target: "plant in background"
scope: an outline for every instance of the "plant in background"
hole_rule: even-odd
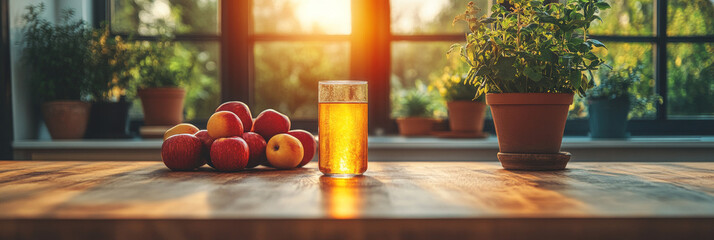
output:
[[[630,97],[629,88],[635,83],[641,81],[640,75],[641,67],[639,66],[634,68],[614,69],[600,78],[602,79],[599,84],[588,91],[588,99],[613,99],[623,97]]]
[[[475,100],[475,96],[478,90],[476,86],[464,82],[466,75],[464,74],[457,74],[452,71],[449,67],[445,67],[444,72],[440,78],[436,81],[432,83],[432,87],[436,89],[446,101],[470,101],[474,100],[483,101],[482,96]]]
[[[546,4],[539,0],[510,0],[511,9],[499,4],[492,6],[492,14],[488,17],[477,17],[478,10],[471,1],[465,12],[455,17],[454,24],[460,21],[466,22],[471,32],[466,35],[466,45],[454,44],[448,52],[459,51],[462,59],[470,66],[466,81],[478,87],[477,96],[487,93],[572,93],[576,92],[582,96],[593,84],[592,70],[597,70],[604,62],[591,51],[596,47],[606,47],[602,42],[588,38],[587,33],[591,23],[596,20],[601,20],[597,13],[611,6],[601,0],[569,0],[567,4],[553,3]]]
[[[642,67],[639,65],[633,68],[628,68],[614,69],[606,73],[601,75],[600,80],[601,79],[600,83],[588,91],[588,99],[595,100],[605,99],[608,100],[612,100],[620,98],[629,98],[632,110],[629,112],[638,113],[646,113],[648,108],[654,108],[653,104],[660,103],[661,105],[662,100],[661,96],[655,94],[648,97],[640,98],[636,97],[631,88],[635,84],[642,81],[641,75]],[[630,115],[629,117],[639,117]]]
[[[130,44],[126,43],[120,36],[111,36],[108,26],[104,25],[101,29],[96,29],[92,31],[89,43],[90,58],[88,60],[88,69],[87,76],[90,89],[89,93],[94,101],[118,101],[124,95],[127,88],[132,77],[131,72],[132,66],[131,62],[133,55],[133,51],[129,48]]]
[[[84,95],[89,93],[89,86],[86,73],[89,56],[88,46],[90,31],[83,20],[73,20],[74,12],[70,10],[64,10],[59,24],[54,25],[40,16],[45,10],[44,4],[27,6],[27,13],[23,15],[23,19],[26,23],[23,34],[23,39],[21,43],[24,47],[23,60],[27,65],[28,78],[32,83],[34,90],[42,101],[63,100],[80,100]]]
[[[163,40],[154,44],[146,42],[137,42],[131,47],[135,48],[136,56],[133,61],[136,67],[136,71],[134,77],[137,81],[135,85],[138,89],[168,87],[177,87],[182,83],[188,82],[193,68],[193,61],[172,61],[171,59],[174,55],[174,50],[175,44],[167,40]]]
[[[435,104],[437,101],[438,96],[429,91],[427,87],[422,82],[418,81],[416,83],[416,88],[402,91],[395,95],[395,101],[397,105],[395,109],[397,117],[420,117],[431,118],[434,114]]]
[[[485,101],[483,96],[476,97],[478,89],[475,85],[469,84],[466,80],[468,69],[465,64],[459,61],[455,58],[451,58],[451,56],[456,54],[447,54],[449,61],[449,66],[443,68],[442,74],[430,76],[432,84],[429,87],[437,90],[445,101]]]

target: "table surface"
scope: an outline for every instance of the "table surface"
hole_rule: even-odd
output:
[[[611,224],[621,220],[624,227],[630,224],[633,236],[655,230],[660,224],[674,226],[674,233],[714,234],[714,230],[701,229],[696,226],[710,226],[714,221],[714,163],[570,163],[567,170],[546,172],[506,171],[495,162],[371,162],[365,176],[348,179],[339,179],[322,176],[313,161],[304,168],[289,170],[260,168],[234,173],[219,173],[206,167],[194,172],[172,172],[159,162],[90,162],[0,161],[0,236],[22,236],[22,227],[35,228],[34,219],[43,223],[61,220],[75,220],[89,225],[98,220],[125,221],[180,220],[189,221],[212,220],[251,221],[251,225],[278,220],[327,223],[341,220],[355,220],[361,224],[361,231],[368,231],[368,220],[389,225],[389,220],[406,227],[413,223],[416,232],[432,227],[444,230],[438,223],[456,222],[455,226],[472,226],[478,221],[531,226],[519,234],[530,234],[539,223],[555,225],[556,221],[563,221],[560,226],[567,226],[578,220],[612,220],[591,223],[595,226],[620,228]],[[511,236],[490,230],[486,236]],[[407,220],[434,221],[431,226]],[[588,233],[588,229],[581,227],[574,234]]]

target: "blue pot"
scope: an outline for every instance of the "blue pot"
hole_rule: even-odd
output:
[[[588,99],[589,109],[588,107],[589,115],[590,134],[592,138],[626,138],[630,135],[627,131],[627,117],[630,110],[630,100],[628,96],[611,99],[604,98],[594,99]]]

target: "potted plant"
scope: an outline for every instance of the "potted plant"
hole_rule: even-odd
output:
[[[416,82],[416,88],[401,92],[395,95],[396,111],[398,128],[401,136],[421,136],[430,135],[431,132],[434,126],[435,120],[433,117],[434,105],[435,100],[433,95],[428,91],[426,86],[420,82]]]
[[[466,12],[455,17],[454,22],[462,21],[468,24],[470,32],[466,35],[466,45],[454,44],[449,51],[459,51],[464,61],[471,66],[466,81],[478,87],[477,95],[486,94],[486,102],[491,108],[499,144],[499,159],[505,169],[540,170],[563,169],[570,157],[568,153],[559,153],[569,105],[573,102],[574,92],[582,95],[593,85],[592,70],[598,70],[603,61],[591,51],[596,47],[606,47],[601,42],[588,38],[588,29],[591,22],[600,19],[597,12],[610,7],[607,3],[597,0],[570,0],[566,3],[546,3],[536,0],[511,0],[508,8],[502,5],[494,5],[491,16],[477,17],[478,10],[469,2]]]
[[[590,132],[592,138],[626,138],[630,135],[627,131],[627,120],[630,116],[630,109],[643,109],[635,112],[644,112],[647,107],[658,100],[662,101],[658,95],[636,98],[634,94],[630,91],[632,86],[641,81],[641,68],[639,66],[632,68],[624,68],[610,71],[600,78],[600,83],[588,91],[587,97]]]
[[[145,42],[138,42],[135,47],[137,48],[137,57],[136,61],[137,73],[137,93],[141,100],[144,114],[144,124],[148,126],[172,126],[183,122],[183,108],[186,91],[180,87],[181,83],[188,81],[191,72],[192,66],[186,66],[177,61],[170,61],[173,54],[173,43],[167,40],[163,40],[155,44],[149,44]]]
[[[464,81],[467,74],[458,74],[467,70],[457,66],[455,70],[450,67],[445,67],[442,75],[434,81],[432,86],[436,88],[446,102],[448,112],[450,131],[455,132],[469,133],[469,135],[478,136],[482,135],[486,106],[484,102],[484,96],[475,97],[478,90],[477,87]]]
[[[89,93],[93,103],[91,108],[87,136],[91,138],[125,138],[130,136],[127,134],[128,112],[131,103],[127,101],[126,92],[129,82],[132,76],[130,71],[132,66],[131,61],[133,54],[126,42],[119,36],[111,36],[108,25],[104,25],[102,28],[93,30],[91,36],[89,44],[90,54],[89,62],[88,79],[90,89]]]
[[[72,20],[74,13],[70,10],[64,10],[61,19],[58,24],[52,24],[39,16],[46,10],[44,4],[28,6],[23,18],[26,23],[23,34],[23,39],[21,43],[24,47],[23,60],[27,68],[26,74],[41,104],[41,109],[44,121],[53,139],[75,139],[82,138],[85,134],[89,112],[90,104],[81,100],[83,95],[87,93],[86,62],[88,55],[87,49],[89,30],[82,20]]]

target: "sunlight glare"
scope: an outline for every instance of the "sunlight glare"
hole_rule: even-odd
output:
[[[314,28],[319,28],[320,32],[332,34],[351,34],[351,10],[350,1],[346,0],[296,0],[297,5],[296,14],[301,23],[302,27],[306,29],[318,30]]]

